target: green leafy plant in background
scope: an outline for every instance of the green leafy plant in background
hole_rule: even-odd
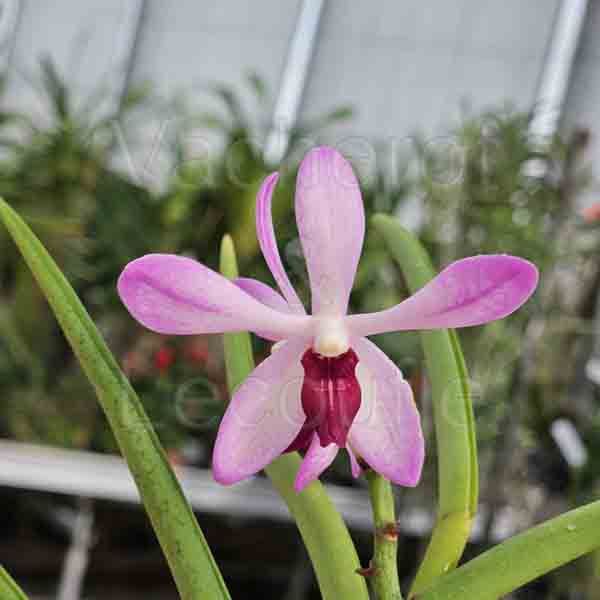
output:
[[[36,80],[40,94],[48,109],[49,121],[43,126],[28,114],[20,114],[6,123],[0,192],[17,208],[36,231],[93,310],[103,312],[106,327],[122,329],[121,325],[105,316],[113,298],[109,283],[116,277],[119,262],[147,249],[146,243],[156,234],[156,212],[149,192],[131,183],[111,167],[112,150],[115,140],[114,120],[124,118],[146,100],[141,90],[131,90],[116,113],[104,115],[97,108],[103,97],[97,90],[80,102],[49,60],[42,60]],[[72,406],[71,396],[90,393],[72,361],[66,360],[68,352],[63,338],[59,336],[42,295],[32,283],[7,236],[3,234],[0,239],[3,302],[0,317],[4,360],[2,378],[4,426],[17,438],[77,447],[114,448],[114,442],[105,435],[105,427],[96,410],[84,405]]]

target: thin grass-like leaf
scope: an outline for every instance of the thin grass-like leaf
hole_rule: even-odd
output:
[[[17,245],[53,310],[85,373],[95,389],[99,400],[137,485],[143,502],[174,577],[182,600],[216,599],[227,600],[229,594],[206,541],[139,399],[71,286],[41,243],[21,218],[4,201],[0,200],[0,217]]]

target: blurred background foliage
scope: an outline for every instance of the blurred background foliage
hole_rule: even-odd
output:
[[[390,166],[386,145],[374,146],[373,160],[361,172],[367,216],[380,211],[410,217],[438,267],[471,254],[504,252],[526,257],[541,267],[543,284],[533,300],[509,319],[461,333],[472,380],[482,461],[483,499],[487,508],[482,525],[484,546],[495,535],[506,535],[498,516],[509,510],[510,520],[518,528],[597,495],[600,481],[599,389],[585,377],[585,366],[600,344],[591,334],[598,329],[600,219],[582,217],[576,210],[576,196],[591,179],[582,157],[589,135],[583,130],[541,145],[528,137],[529,115],[504,107],[465,117],[448,137],[431,141],[416,135],[407,153]],[[254,229],[254,201],[259,184],[272,167],[264,162],[260,144],[265,129],[244,103],[248,92],[259,107],[269,100],[262,79],[250,74],[245,94],[216,83],[204,90],[222,109],[210,113],[190,108],[181,100],[159,103],[148,86],[132,90],[109,115],[99,110],[103,97],[97,92],[77,104],[67,83],[48,60],[41,62],[37,81],[51,110],[52,120],[42,125],[24,112],[0,114],[0,193],[24,216],[61,266],[99,325],[132,380],[174,461],[207,467],[226,392],[220,340],[210,335],[171,339],[146,332],[131,319],[118,301],[114,284],[124,264],[148,251],[188,254],[215,268],[221,236],[232,233],[238,250],[243,274],[274,284],[260,253]],[[116,447],[91,391],[30,275],[4,232],[0,232],[0,393],[0,436],[16,439],[112,453]],[[309,304],[307,278],[293,215],[293,192],[296,168],[309,142],[332,141],[329,126],[352,119],[351,109],[334,107],[330,113],[294,129],[275,197],[274,220],[284,262],[301,297]],[[377,310],[401,301],[407,294],[402,278],[374,232],[369,229],[350,306],[354,312]],[[146,147],[121,147],[137,115],[169,115],[173,125],[159,147],[172,166],[162,186],[147,185],[121,166],[115,155],[150,152]],[[404,371],[413,386],[430,437],[428,387],[416,334],[380,335],[376,340]],[[569,466],[551,434],[553,424],[561,418],[573,424],[587,447],[588,459],[582,464]],[[401,503],[433,507],[435,447],[430,440],[427,479],[419,489],[402,495]],[[190,131],[208,132],[219,141],[200,157],[189,152]],[[354,486],[343,463],[328,476],[339,482]],[[254,340],[258,356],[269,352],[265,341]]]

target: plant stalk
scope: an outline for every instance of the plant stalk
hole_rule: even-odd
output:
[[[363,577],[356,572],[361,568],[356,550],[344,521],[320,482],[315,480],[300,493],[294,490],[294,480],[301,463],[300,456],[294,452],[283,455],[264,468],[273,485],[287,505],[301,535],[314,569],[323,600],[368,600],[368,590]],[[250,374],[255,365],[249,332],[223,334],[228,386],[231,393]],[[220,269],[222,274],[232,279],[238,276],[237,262],[232,238],[226,234],[221,244]]]
[[[397,567],[398,532],[395,514],[394,498],[391,483],[381,476],[373,471],[368,471],[366,475],[372,507],[375,527],[374,536],[374,551],[371,565],[372,573],[369,577],[376,600],[402,600]]]

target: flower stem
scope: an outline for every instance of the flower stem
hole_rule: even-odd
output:
[[[298,453],[288,453],[281,456],[268,466],[265,470],[275,488],[286,503],[302,537],[314,569],[323,600],[368,600],[368,591],[364,578],[357,574],[360,564],[357,553],[347,528],[320,481],[314,481],[299,494],[294,489],[294,479],[301,462]],[[249,333],[245,332],[224,334],[224,348],[228,385],[231,392],[249,375],[254,367],[254,361]],[[233,241],[227,234],[223,239],[221,247],[220,268],[222,274],[230,278],[239,276]]]
[[[398,535],[395,514],[394,498],[390,482],[373,471],[369,471],[366,476],[367,478],[375,525],[374,540],[374,552],[371,566],[373,571],[370,579],[376,600],[402,600],[397,568],[397,545]]]

